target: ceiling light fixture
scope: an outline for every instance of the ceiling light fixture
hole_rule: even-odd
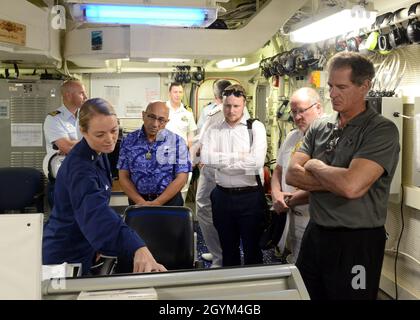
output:
[[[217,19],[217,8],[176,7],[151,6],[131,5],[86,4],[74,3],[72,7],[72,15],[77,21],[89,23],[116,24],[140,24],[157,26],[176,27],[207,27]]]
[[[245,58],[231,58],[233,59],[228,59],[222,60],[216,63],[217,68],[222,69],[233,68],[244,64],[245,62]]]
[[[236,71],[248,71],[252,70],[257,69],[259,68],[259,64],[261,63],[257,62],[255,63],[250,64],[246,65],[240,66],[239,67],[234,70]]]
[[[290,35],[291,42],[306,43],[313,43],[328,39],[355,30],[371,26],[375,21],[377,12],[368,10],[358,5],[351,8],[330,8],[311,18],[303,21],[292,28]]]

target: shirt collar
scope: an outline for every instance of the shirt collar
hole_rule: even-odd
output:
[[[367,109],[362,112],[358,114],[347,123],[346,126],[352,126],[363,127],[370,119],[378,114],[375,110],[370,107],[367,106],[366,108]],[[328,123],[329,123],[328,127],[338,126],[339,120],[339,114],[336,114],[329,118]]]
[[[75,149],[79,156],[85,159],[93,161],[97,161],[99,156],[97,152],[90,148],[85,138],[81,138],[83,139],[75,146]]]
[[[168,131],[167,129],[163,129],[158,132],[155,142],[156,141],[166,141],[168,135]],[[141,129],[139,130],[138,135],[139,140],[143,140],[148,142],[147,136],[143,125]]]
[[[180,107],[176,109],[171,105],[171,101],[169,99],[166,103],[167,105],[170,109],[171,110],[173,111],[171,112],[180,112],[186,110],[183,103],[181,101]]]
[[[63,113],[63,116],[67,119],[72,118],[73,120],[76,119],[75,115],[69,111],[67,107],[63,105],[59,109],[59,111]]]

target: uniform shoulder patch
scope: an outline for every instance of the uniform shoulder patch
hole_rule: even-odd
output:
[[[61,113],[62,112],[58,110],[54,110],[56,111],[53,111],[49,113],[48,114],[48,115],[53,116],[55,116]]]
[[[219,108],[211,110],[208,114],[209,117],[213,116],[218,113],[221,112],[221,109],[217,109]]]

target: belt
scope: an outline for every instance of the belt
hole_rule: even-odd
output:
[[[229,188],[223,187],[219,185],[216,185],[216,187],[224,192],[231,194],[236,194],[247,193],[257,191],[261,188],[259,186],[255,186],[239,187],[235,187]]]
[[[152,201],[156,199],[158,196],[159,198],[159,194],[140,194],[143,199],[147,201]]]

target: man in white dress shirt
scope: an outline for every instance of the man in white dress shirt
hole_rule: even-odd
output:
[[[186,109],[182,101],[183,96],[184,92],[182,84],[174,82],[170,84],[169,89],[169,100],[165,103],[169,108],[169,121],[166,125],[166,129],[182,137],[185,141],[188,147],[191,148],[193,138],[197,129],[197,126],[192,112]],[[185,202],[192,176],[192,174],[190,171],[187,182],[181,191],[182,196],[184,201]]]
[[[205,260],[212,261],[211,267],[222,267],[222,252],[219,237],[213,223],[210,196],[211,191],[215,188],[216,184],[215,179],[215,169],[203,164],[200,169],[200,176],[197,187],[196,198],[196,211],[197,217],[204,240],[208,249],[209,253],[204,253],[201,257]],[[211,105],[206,106],[207,111],[203,111],[200,116],[199,121],[202,121],[200,135],[202,137],[207,127],[219,119],[223,120],[222,104],[223,100],[223,96],[222,96],[224,89],[231,85],[231,81],[220,79],[215,81],[213,85],[214,101]]]
[[[282,243],[280,251],[284,251],[284,245],[287,238],[288,247],[291,251],[291,255],[288,258],[288,262],[295,263],[298,256],[304,231],[309,221],[309,192],[300,190],[285,183],[285,178],[289,162],[294,153],[298,150],[302,144],[305,133],[313,121],[321,116],[323,112],[319,95],[314,89],[305,87],[299,89],[293,93],[290,101],[291,107],[290,113],[297,128],[289,133],[282,144],[278,152],[276,166],[272,175],[271,184],[273,204],[274,210],[280,214],[288,214],[287,226],[280,242]]]
[[[244,114],[244,110],[246,102],[246,94],[244,88],[239,85],[231,85],[223,91],[223,109],[224,119],[208,128],[203,135],[202,142],[201,159],[202,163],[216,169],[215,178],[217,184],[211,194],[211,200],[214,225],[218,233],[222,249],[223,261],[223,266],[241,265],[240,246],[242,242],[245,264],[262,264],[262,253],[259,247],[259,239],[261,232],[261,225],[265,208],[264,199],[256,179],[257,172],[263,183],[263,168],[267,149],[266,132],[263,124],[258,121],[253,121],[251,133],[247,131],[247,118]]]

